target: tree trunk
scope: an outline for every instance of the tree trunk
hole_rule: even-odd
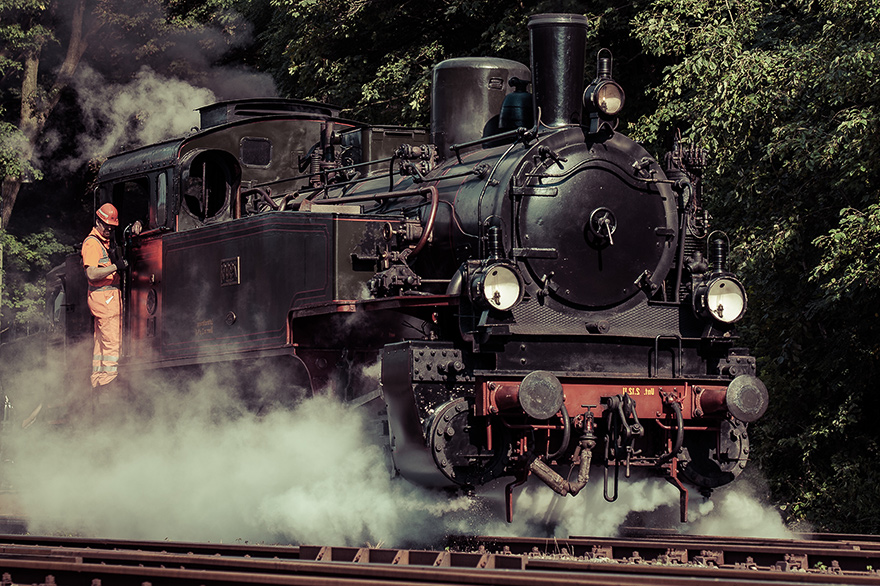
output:
[[[45,95],[41,94],[38,80],[41,46],[35,47],[24,59],[22,80],[20,129],[27,141],[25,151],[19,154],[23,158],[32,162],[38,137],[44,130],[48,117],[59,101],[62,90],[70,83],[87,48],[89,39],[100,30],[102,24],[98,23],[88,31],[84,31],[84,19],[87,0],[76,0],[71,22],[71,34],[68,44],[65,58],[60,67],[51,88]],[[22,177],[5,177],[2,186],[2,199],[0,199],[0,230],[7,226],[22,184]]]
[[[26,138],[26,142],[19,156],[23,159],[31,161],[33,157],[37,136],[44,126],[45,116],[41,114],[38,80],[40,57],[40,47],[35,47],[24,57],[21,91],[21,111],[19,128]],[[0,228],[6,228],[22,184],[22,177],[6,176],[2,184],[2,200],[0,200]]]
[[[17,177],[6,176],[2,183],[2,199],[0,199],[0,230],[5,229],[7,226],[11,212],[21,186],[21,179]]]

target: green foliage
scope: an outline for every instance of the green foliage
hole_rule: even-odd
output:
[[[23,326],[34,332],[46,325],[45,299],[46,289],[46,274],[53,265],[61,262],[66,254],[73,252],[73,248],[60,243],[52,232],[45,230],[17,238],[7,232],[0,232],[0,245],[2,245],[4,262],[2,280],[2,322],[5,327],[12,323],[19,327]]]
[[[338,103],[348,107],[351,116],[389,122],[399,118],[426,123],[430,73],[434,64],[445,58],[458,55],[462,44],[470,50],[479,44],[486,30],[481,23],[504,10],[486,2],[442,2],[404,3],[381,0],[372,2],[333,0],[318,2],[311,0],[284,0],[271,3],[276,10],[270,27],[272,36],[263,37],[267,48],[288,58],[286,72],[275,77],[284,92],[300,97]]]
[[[207,77],[209,67],[205,62],[220,56],[247,35],[245,21],[231,10],[232,0],[211,0],[204,2],[189,0],[78,0],[71,2],[56,0],[0,0],[0,164],[5,178],[0,206],[0,225],[6,226],[20,191],[25,198],[33,188],[19,186],[18,179],[41,179],[36,164],[51,174],[53,162],[76,155],[76,134],[83,132],[82,119],[91,119],[92,111],[81,117],[69,86],[84,61],[110,83],[125,84],[145,65],[162,75],[181,77],[197,83]],[[64,115],[56,114],[60,102]]]
[[[50,5],[49,0],[0,0],[0,44],[4,49],[0,54],[0,75],[6,75],[12,70],[20,70],[20,63],[10,56],[17,52],[38,49],[46,43],[55,39],[53,32],[41,20],[48,10]]]
[[[93,67],[97,67],[111,80],[124,83],[130,75],[146,64],[159,73],[198,83],[206,72],[205,60],[211,61],[219,58],[232,46],[243,41],[247,34],[243,19],[231,9],[232,0],[213,0],[202,2],[187,0],[101,0],[88,2],[92,9],[91,16],[101,24],[102,35],[92,41],[89,52],[85,57]]]
[[[24,151],[22,144],[26,140],[18,128],[11,124],[0,121],[0,172],[4,176],[22,177],[29,176],[38,179],[42,178],[42,173],[29,162],[21,157],[20,153]]]
[[[272,72],[282,93],[294,97],[342,104],[346,115],[379,123],[427,124],[429,120],[431,71],[438,62],[453,57],[490,55],[528,63],[529,38],[526,26],[529,15],[544,12],[589,13],[591,41],[604,36],[603,45],[619,43],[621,55],[638,55],[638,46],[629,39],[623,14],[631,15],[638,2],[619,8],[604,0],[588,5],[572,1],[530,1],[504,3],[476,0],[397,2],[386,0],[272,0],[267,4],[259,1],[238,4],[257,30],[263,31],[258,37],[261,59]]]
[[[862,211],[852,208],[841,209],[839,226],[814,240],[813,244],[824,253],[819,263],[814,267],[811,280],[819,284],[824,296],[817,301],[813,308],[815,312],[826,311],[841,303],[849,303],[854,300],[867,301],[878,301],[880,296],[880,203],[874,203]]]
[[[645,48],[668,62],[662,82],[652,90],[659,106],[640,123],[638,137],[655,145],[675,126],[707,147],[713,158],[713,174],[707,178],[707,198],[718,227],[727,230],[737,245],[731,257],[749,288],[750,314],[742,331],[762,362],[762,377],[771,389],[771,409],[752,434],[760,459],[789,515],[838,531],[880,531],[878,500],[876,461],[880,433],[876,421],[880,403],[872,382],[880,370],[880,317],[877,313],[877,254],[880,250],[880,121],[880,7],[871,1],[795,1],[780,5],[770,1],[659,0],[635,19],[634,27]]]

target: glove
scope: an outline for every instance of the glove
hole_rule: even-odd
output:
[[[117,272],[121,273],[123,271],[128,267],[129,263],[124,259],[120,259],[120,260],[115,263],[114,263],[116,267]]]

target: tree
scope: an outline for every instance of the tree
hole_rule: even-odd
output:
[[[281,0],[273,3],[249,2],[242,10],[261,33],[258,37],[259,54],[273,74],[280,91],[290,96],[339,104],[344,107],[344,115],[377,123],[427,124],[430,110],[430,84],[433,65],[452,57],[489,55],[529,63],[528,15],[544,12],[582,13],[589,8],[588,55],[594,55],[601,46],[611,46],[620,63],[631,63],[630,74],[634,80],[651,68],[639,67],[642,53],[629,36],[628,21],[643,1],[624,4],[603,0],[588,4],[576,1],[524,1],[507,3],[484,0],[427,1],[419,2],[405,1]]]
[[[653,88],[660,108],[644,118],[640,137],[655,143],[663,132],[679,124],[693,141],[700,141],[713,154],[715,174],[707,182],[711,209],[719,227],[726,229],[737,244],[733,257],[747,284],[752,315],[743,331],[761,359],[762,375],[771,390],[771,410],[751,435],[776,494],[794,520],[805,520],[835,531],[880,531],[877,459],[880,441],[876,419],[880,402],[872,381],[880,371],[876,287],[880,176],[880,121],[880,5],[858,0],[775,3],[771,1],[657,0],[633,22],[643,46],[659,57],[670,59],[662,83]]]
[[[6,168],[0,205],[0,227],[7,226],[24,178],[40,175],[33,170],[39,157],[53,154],[40,152],[40,141],[63,95],[84,63],[108,75],[108,82],[120,82],[146,64],[173,75],[195,78],[209,66],[199,58],[206,53],[218,58],[229,43],[224,42],[238,35],[240,21],[226,12],[230,2],[223,0],[196,3],[182,0],[0,0],[0,35],[4,48],[0,54],[0,70],[7,113],[12,116],[19,114],[13,122],[19,137],[19,165]],[[191,49],[198,43],[199,50]]]
[[[71,252],[70,247],[61,244],[49,230],[38,231],[19,239],[6,232],[0,234],[2,241],[2,247],[6,252],[8,261],[3,271],[12,278],[4,279],[6,286],[4,304],[15,317],[15,325],[34,332],[42,328],[45,320],[45,275],[51,267],[53,258]]]
[[[45,46],[57,40],[55,34],[47,25],[50,14],[50,4],[41,0],[5,1],[0,5],[5,23],[0,31],[7,47],[2,58],[4,78],[15,72],[20,79],[19,101],[20,113],[17,129],[24,140],[19,141],[20,162],[17,168],[7,168],[2,187],[2,198],[0,202],[0,228],[6,227],[26,173],[35,157],[35,145],[38,135],[44,128],[48,115],[58,102],[61,88],[68,83],[93,35],[99,30],[100,26],[86,28],[84,21],[86,0],[78,0],[74,3],[70,37],[65,57],[53,82],[46,88],[41,87],[39,81],[41,54]]]
[[[205,77],[212,63],[242,34],[240,18],[227,12],[228,0],[193,1],[183,0],[0,0],[0,169],[3,175],[0,209],[0,275],[5,267],[10,272],[6,290],[0,285],[7,320],[12,310],[20,321],[33,318],[35,313],[29,310],[39,297],[31,267],[44,265],[52,255],[57,259],[63,248],[58,241],[71,241],[83,235],[55,234],[47,225],[31,226],[25,221],[15,228],[16,235],[6,233],[14,207],[24,192],[42,200],[53,199],[55,216],[63,216],[82,197],[70,191],[85,192],[85,187],[70,169],[57,164],[79,148],[71,137],[85,132],[81,121],[96,117],[78,102],[74,83],[88,63],[95,85],[107,88],[120,86],[142,75],[145,65],[168,76]],[[106,157],[109,152],[88,152],[78,160]],[[106,119],[97,119],[98,133],[107,129]],[[52,181],[39,183],[47,175]]]

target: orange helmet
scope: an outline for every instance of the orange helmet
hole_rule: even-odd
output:
[[[115,206],[110,203],[105,203],[97,210],[96,215],[98,219],[107,224],[113,226],[119,226],[118,216],[118,212]]]

